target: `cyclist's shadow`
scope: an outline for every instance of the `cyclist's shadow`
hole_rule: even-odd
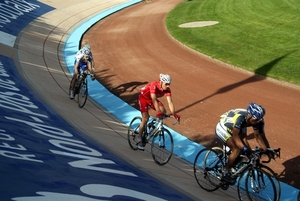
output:
[[[122,99],[133,107],[137,109],[139,108],[138,101],[139,92],[140,92],[137,87],[144,86],[149,82],[142,82],[134,81],[132,82],[124,83],[117,86],[112,89],[113,94],[119,97],[123,96],[122,97]],[[123,93],[126,94],[126,92],[130,94],[126,95],[122,95]]]
[[[120,95],[121,94],[125,92],[133,92],[137,87],[143,85],[145,85],[149,82],[140,82],[134,81],[132,82],[124,83],[114,88],[114,89],[117,93],[118,91]]]
[[[300,163],[300,157],[299,155],[295,157],[285,161],[286,162],[282,163],[284,165],[285,169],[278,175],[279,179],[290,185],[291,185],[299,189],[300,187],[300,175],[299,171]]]

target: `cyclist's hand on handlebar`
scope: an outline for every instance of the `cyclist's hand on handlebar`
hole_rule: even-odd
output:
[[[177,114],[175,114],[173,115],[176,120],[179,121],[180,121],[181,116]]]
[[[275,150],[271,148],[268,148],[265,152],[266,155],[268,155],[268,157],[275,160],[275,158],[280,157],[280,149]]]
[[[249,157],[250,156],[252,155],[252,150],[250,149],[246,146],[245,145],[242,149],[242,153]]]
[[[157,112],[156,117],[161,118],[164,116],[164,113],[160,112]]]

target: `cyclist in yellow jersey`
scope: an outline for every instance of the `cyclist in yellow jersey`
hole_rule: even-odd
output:
[[[252,127],[254,136],[260,148],[261,148],[265,151],[270,147],[264,131],[264,120],[263,118],[266,112],[263,106],[259,105],[255,103],[250,103],[247,109],[232,109],[225,113],[220,116],[220,120],[216,127],[216,134],[219,139],[226,145],[231,149],[231,153],[228,158],[228,162],[224,171],[224,176],[225,180],[234,182],[233,178],[231,178],[231,174],[230,169],[234,164],[236,159],[241,152],[247,155],[251,155],[251,148],[246,138],[247,136],[247,127]]]

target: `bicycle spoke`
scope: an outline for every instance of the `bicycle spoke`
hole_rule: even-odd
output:
[[[174,144],[173,139],[171,134],[167,129],[163,129],[152,138],[151,151],[152,156],[155,162],[160,165],[165,165],[170,159],[173,153]]]
[[[78,105],[81,109],[85,104],[87,99],[88,93],[88,88],[86,80],[84,81],[83,81],[79,87],[78,96],[77,95],[78,99]]]
[[[130,146],[133,150],[138,150],[137,144],[136,140],[137,140],[138,133],[140,124],[142,120],[141,117],[135,117],[130,123],[128,128],[128,132],[127,135],[128,142]]]
[[[248,173],[246,178],[245,181],[245,186],[248,197],[252,200],[259,201],[265,200],[266,201],[272,201],[276,200],[277,196],[276,189],[275,185],[271,177],[261,169],[251,169]]]
[[[219,157],[217,152],[213,150],[207,149],[205,148],[200,151],[197,155],[194,161],[194,176],[197,182],[200,187],[207,191],[213,191],[218,189],[220,184],[220,180],[222,172],[222,164]]]

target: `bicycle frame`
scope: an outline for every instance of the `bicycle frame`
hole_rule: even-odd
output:
[[[146,125],[144,129],[142,138],[142,142],[146,144],[146,143],[150,142],[151,146],[151,153],[154,160],[158,165],[165,165],[170,159],[173,153],[174,145],[173,138],[169,130],[164,127],[164,119],[170,117],[174,117],[171,115],[165,115],[161,118],[152,118]],[[141,123],[142,118],[138,116],[133,118],[129,125],[128,132],[128,142],[130,146],[133,150],[138,150],[138,141],[136,141],[139,131],[139,127]],[[151,129],[149,132],[149,128]]]

